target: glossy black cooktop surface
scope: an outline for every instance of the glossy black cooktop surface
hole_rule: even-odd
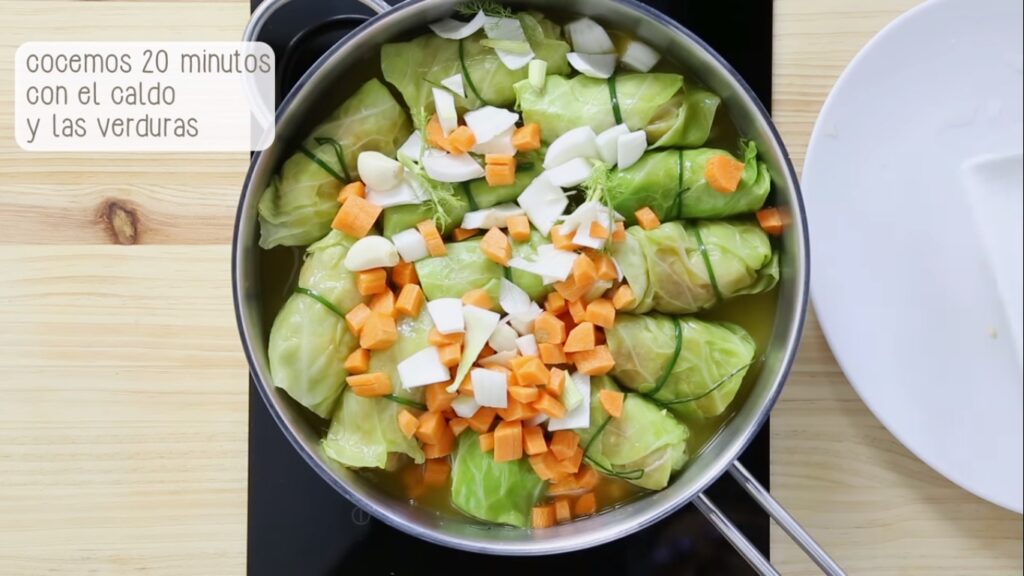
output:
[[[248,572],[254,576],[277,575],[427,576],[446,570],[454,574],[540,576],[548,574],[573,575],[667,576],[752,574],[751,569],[693,506],[687,506],[657,525],[611,544],[584,551],[551,557],[529,558],[492,557],[446,549],[412,538],[371,518],[330,487],[303,461],[276,425],[254,385],[250,381],[249,493],[248,514]],[[645,3],[662,11],[700,36],[734,66],[767,106],[771,99],[772,4],[770,0],[649,0]],[[356,0],[290,0],[269,19],[259,39],[271,45],[278,58],[279,101],[316,59],[346,34],[374,14]],[[731,479],[724,477],[709,491],[713,500],[767,556],[769,529],[768,518]],[[768,484],[768,424],[740,459],[767,488]],[[254,10],[262,0],[251,0]]]

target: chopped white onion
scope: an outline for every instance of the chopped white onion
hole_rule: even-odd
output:
[[[467,112],[464,116],[466,124],[473,133],[478,142],[487,142],[510,129],[514,129],[520,115],[505,109],[492,106],[485,106],[476,110]]]
[[[451,406],[456,415],[462,418],[472,418],[481,407],[476,401],[474,397],[469,395],[460,395],[452,401]]]
[[[573,51],[594,54],[609,54],[615,52],[615,47],[609,35],[601,25],[589,18],[583,17],[567,24],[564,30],[571,40]]]
[[[618,141],[618,166],[620,170],[624,170],[635,164],[643,155],[647,148],[646,131],[639,130],[620,137]]]
[[[344,259],[344,265],[349,271],[358,272],[385,267],[393,267],[399,263],[399,255],[394,243],[381,236],[372,235],[364,237],[356,241],[350,248]]]
[[[568,199],[563,190],[549,181],[545,176],[541,175],[534,179],[517,199],[518,204],[524,209],[530,222],[542,235],[547,236],[554,225],[564,212],[568,204]]]
[[[493,207],[470,212],[465,215],[461,224],[461,227],[468,230],[473,229],[507,228],[507,222],[509,218],[516,216],[522,215],[526,212],[519,206],[512,203],[505,203]]]
[[[442,334],[447,334],[460,333],[465,331],[465,326],[463,308],[463,303],[458,298],[441,298],[427,302],[427,308],[436,329]]]
[[[602,79],[606,79],[611,77],[615,70],[617,59],[616,54],[596,54],[573,52],[567,54],[568,62],[572,67],[584,75],[593,78]]]
[[[592,128],[588,126],[582,126],[565,132],[549,145],[544,162],[544,168],[549,169],[557,167],[575,158],[582,158],[601,159],[596,142],[597,137]]]
[[[532,334],[527,334],[520,337],[515,340],[516,347],[523,356],[539,356],[539,349],[536,337]]]
[[[548,66],[547,61],[536,59],[530,62],[528,72],[528,80],[533,87],[538,90],[543,90],[546,83],[546,78]]]
[[[529,272],[557,281],[565,281],[571,272],[576,259],[579,255],[578,253],[556,249],[550,244],[538,246],[536,257],[530,260],[520,257],[514,257],[509,262],[509,267]]]
[[[591,302],[601,297],[614,285],[612,281],[601,279],[594,283],[584,296],[583,299],[588,302]]]
[[[521,335],[532,333],[534,326],[534,321],[543,311],[536,302],[531,301],[528,309],[523,312],[512,314],[508,317],[510,325]]]
[[[396,155],[400,158],[404,156],[409,159],[418,162],[423,148],[423,142],[422,134],[419,130],[415,130],[398,150]]]
[[[463,76],[460,72],[454,75],[441,81],[441,85],[450,90],[455,94],[461,97],[465,98],[465,92]]]
[[[527,38],[520,22],[517,18],[487,18],[483,28],[488,38],[496,40],[515,41],[524,42],[529,46]],[[528,65],[536,57],[532,49],[525,53],[515,53],[503,50],[497,48],[496,53],[505,67],[511,70],[518,70]]]
[[[380,190],[370,186],[366,185],[366,199],[371,203],[382,208],[388,208],[396,206],[419,204],[427,200],[427,195],[416,177],[408,176],[395,187],[388,190]]]
[[[569,410],[563,418],[553,418],[549,420],[547,428],[551,431],[588,428],[590,423],[591,382],[589,376],[577,372],[572,375],[569,382],[565,383],[567,387],[574,385],[582,398],[581,402],[574,408]]]
[[[397,368],[398,375],[403,387],[409,389],[447,381],[450,377],[450,371],[441,361],[437,346],[429,346],[398,363]]]
[[[437,35],[445,39],[456,40],[467,38],[483,27],[488,17],[481,9],[469,22],[462,22],[448,18],[429,24],[429,28]]]
[[[566,163],[545,172],[549,181],[553,184],[564,189],[573,188],[578,186],[589,179],[593,173],[595,168],[594,164],[589,159],[583,158],[576,158]]]
[[[474,306],[464,306],[463,311],[465,330],[465,335],[463,341],[463,354],[457,369],[456,375],[451,384],[445,389],[449,392],[456,392],[486,344],[490,336],[499,323],[500,317],[497,313]]]
[[[397,233],[392,236],[392,240],[402,260],[406,262],[415,262],[428,257],[429,251],[425,240],[421,233],[415,228],[411,228]]]
[[[508,407],[508,383],[507,374],[499,371],[477,368],[470,372],[475,401],[481,406],[503,409]]]
[[[613,167],[618,164],[618,142],[620,137],[624,136],[630,132],[628,126],[624,124],[619,124],[604,131],[597,136],[596,143],[602,161]]]
[[[515,340],[518,336],[517,332],[511,327],[505,324],[499,324],[495,329],[488,340],[488,344],[497,352],[516,351],[517,349]]]
[[[591,224],[595,221],[594,220],[585,222],[577,228],[572,239],[573,244],[597,250],[603,249],[606,240],[593,237],[590,233]],[[601,224],[607,228],[607,222]]]
[[[499,304],[506,314],[515,314],[527,311],[531,302],[530,296],[516,284],[502,277],[500,287]]]
[[[395,160],[377,151],[367,151],[359,154],[357,158],[357,167],[360,179],[364,182],[367,187],[385,191],[393,189],[401,183],[405,175],[405,169],[403,165]]]
[[[478,361],[479,365],[485,368],[493,368],[497,366],[508,368],[511,366],[511,361],[517,357],[518,355],[516,351],[503,351],[501,352],[497,352]]]
[[[483,177],[485,172],[478,162],[468,154],[453,155],[449,154],[430,154],[423,159],[423,166],[429,177],[439,182],[452,183],[464,182]]]
[[[436,111],[443,134],[446,138],[453,131],[458,128],[458,115],[453,93],[446,89],[434,87],[432,90]]]
[[[477,142],[470,151],[480,155],[494,154],[499,155],[515,155],[517,151],[512,142],[513,137],[515,130],[514,126],[505,131],[486,142]]]
[[[621,54],[622,64],[627,68],[635,71],[645,73],[650,71],[657,63],[660,59],[660,55],[652,48],[642,42],[635,40],[630,40]]]

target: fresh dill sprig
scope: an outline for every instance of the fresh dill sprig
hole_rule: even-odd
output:
[[[614,230],[616,212],[612,204],[610,191],[614,184],[614,175],[610,166],[602,161],[595,165],[594,170],[589,178],[580,186],[586,192],[586,202],[597,202],[603,205],[607,210],[609,222],[603,223],[608,231]],[[610,251],[611,242],[605,242],[603,251]]]
[[[434,209],[433,220],[440,231],[446,228],[452,221],[452,215],[459,206],[459,199],[452,185],[436,181],[428,176],[421,163],[408,158],[403,155],[399,160],[410,174],[416,179],[422,190],[429,195],[428,201]],[[425,150],[425,145],[421,150],[421,161]]]
[[[482,11],[488,16],[504,18],[509,18],[513,17],[513,12],[510,8],[492,0],[471,0],[456,7],[456,12],[463,16],[471,17]]]

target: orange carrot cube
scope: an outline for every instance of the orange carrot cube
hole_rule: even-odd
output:
[[[736,192],[745,170],[745,164],[727,155],[722,154],[711,158],[705,166],[705,179],[711,188],[718,192],[726,194]]]
[[[430,256],[437,257],[446,255],[447,251],[442,238],[436,226],[432,220],[426,220],[417,224],[417,229],[423,237],[427,245]]]
[[[612,300],[613,305],[615,309],[620,310],[631,308],[636,305],[636,300],[633,292],[630,286],[625,283],[615,290]]]
[[[433,412],[441,412],[450,407],[452,402],[458,395],[447,391],[448,382],[427,385],[425,393],[425,401],[428,411]]]
[[[468,428],[468,421],[464,418],[457,417],[452,419],[448,423],[450,428],[454,436],[458,436],[464,431]]]
[[[388,349],[397,339],[397,329],[394,317],[372,312],[360,334],[360,346],[371,351]]]
[[[363,198],[356,196],[351,196],[341,207],[332,223],[333,228],[356,238],[361,238],[367,235],[376,222],[382,211],[381,207],[371,203]]]
[[[419,285],[415,284],[407,284],[401,288],[398,298],[395,304],[395,311],[400,314],[415,318],[419,316],[424,302],[424,295]]]
[[[523,451],[522,422],[503,422],[498,425],[494,433],[494,458],[495,462],[503,462],[516,460],[522,457]]]
[[[435,328],[432,327],[428,335],[428,343],[439,347],[451,344],[462,344],[463,341],[464,333],[461,332],[449,334],[442,334]]]
[[[539,124],[535,123],[529,123],[520,128],[516,129],[512,138],[512,143],[516,150],[520,152],[526,152],[540,149],[541,145],[541,132]]]
[[[481,451],[486,452],[491,452],[494,448],[494,432],[485,432],[487,433],[480,434],[478,438],[480,446]]]
[[[596,346],[595,337],[595,329],[593,324],[589,322],[583,322],[573,329],[568,336],[564,348],[565,353],[575,353],[591,350]]]
[[[571,505],[569,499],[564,497],[556,499],[554,503],[556,520],[559,523],[565,523],[572,520],[572,516]]]
[[[589,230],[589,236],[595,239],[608,239],[610,236],[610,232],[607,227],[600,223],[596,221],[592,221]]]
[[[349,198],[354,197],[365,198],[365,186],[363,182],[359,181],[355,181],[349,183],[342,187],[339,193],[338,200],[339,204],[344,204]]]
[[[566,412],[565,406],[558,400],[546,393],[545,393],[536,401],[531,405],[536,409],[552,418],[562,418],[565,416]]]
[[[615,361],[606,345],[599,345],[590,350],[574,353],[572,357],[578,371],[591,376],[604,375],[611,371],[615,364]]]
[[[532,509],[531,523],[534,529],[540,529],[552,527],[556,524],[556,514],[554,505],[548,503],[547,505],[537,506]]]
[[[346,378],[346,382],[352,389],[356,395],[366,397],[377,397],[391,394],[392,388],[389,377],[383,373],[377,372],[350,376]]]
[[[566,380],[566,372],[561,369],[554,368],[550,372],[549,380],[545,387],[546,392],[557,398],[561,397],[563,393]]]
[[[507,225],[510,237],[515,241],[524,241],[529,240],[531,233],[531,226],[528,217],[524,215],[518,215],[508,218]]]
[[[541,392],[538,388],[522,386],[513,386],[508,389],[508,395],[521,403],[528,404],[538,399]]]
[[[449,134],[447,138],[447,142],[449,151],[454,154],[464,154],[470,150],[477,143],[475,135],[469,127],[464,125],[458,127]]]
[[[461,299],[463,304],[480,308],[487,310],[493,308],[494,304],[492,299],[486,290],[481,288],[482,289],[475,289],[465,293]]]
[[[784,230],[784,224],[781,213],[778,208],[771,207],[757,211],[756,216],[760,226],[767,234],[777,236],[782,234]]]
[[[627,236],[624,223],[620,221],[615,223],[612,233],[612,242],[620,242],[625,241]]]
[[[556,225],[551,228],[550,232],[550,236],[552,243],[556,248],[561,250],[572,251],[576,249],[575,245],[572,241],[573,234],[563,234],[561,231],[561,227]]]
[[[578,497],[574,505],[573,513],[575,517],[582,517],[591,515],[596,512],[596,498],[594,492],[589,492]]]
[[[550,292],[547,296],[545,302],[545,309],[552,314],[557,316],[566,311],[566,301],[558,292]]]
[[[534,328],[534,334],[538,344],[545,343],[560,344],[565,341],[566,331],[565,323],[549,312],[544,311],[540,314],[535,321]]]
[[[548,365],[563,364],[567,362],[567,359],[563,349],[562,345],[558,344],[544,343],[539,343],[538,348],[540,356],[542,362]]]
[[[469,427],[478,433],[483,434],[489,430],[497,414],[496,409],[489,407],[481,407],[472,417],[468,418]],[[467,378],[465,382],[471,381]]]
[[[440,487],[445,485],[451,469],[451,465],[448,460],[440,459],[432,459],[425,462],[424,467],[424,476],[423,481],[427,486],[436,487]]]
[[[360,348],[353,352],[347,357],[344,365],[347,372],[354,375],[362,374],[367,372],[369,368],[370,351],[366,349]]]
[[[419,282],[414,263],[401,262],[392,269],[392,281],[397,287],[402,288],[410,284],[417,284]]]
[[[512,256],[512,247],[506,235],[499,228],[491,228],[485,235],[481,242],[480,247],[483,252],[489,259],[506,267]]]
[[[605,298],[598,298],[587,305],[585,317],[586,321],[590,322],[607,330],[613,328],[616,314],[616,309],[612,302]]]
[[[660,226],[661,223],[656,214],[648,207],[643,207],[635,212],[635,216],[639,225],[646,230],[652,230]]]
[[[359,335],[363,329],[372,312],[368,306],[362,303],[360,303],[346,314],[345,318],[349,329],[354,335]]]
[[[487,164],[485,170],[485,177],[489,186],[493,187],[506,186],[510,186],[515,183],[516,171],[515,165],[492,164]]]
[[[374,296],[371,300],[370,307],[373,312],[390,316],[395,317],[396,313],[396,305],[394,293],[389,289],[385,289],[385,291]]]
[[[567,309],[574,323],[578,324],[585,321],[586,308],[582,300],[575,300],[570,302]]]
[[[398,415],[398,419],[399,427],[403,434],[408,438],[412,438],[416,431],[419,425],[419,419],[407,409],[402,409]]]
[[[455,228],[452,233],[453,239],[457,242],[473,237],[480,231],[476,229],[471,229]]]
[[[578,446],[580,438],[576,433],[570,430],[559,430],[554,433],[549,448],[558,460],[563,460],[571,456]]]
[[[438,351],[441,362],[443,365],[449,368],[456,366],[461,362],[462,348],[461,344],[449,344],[438,347]]]
[[[524,451],[531,456],[546,452],[548,449],[543,430],[538,426],[525,426],[523,429],[523,441]]]
[[[618,391],[603,389],[599,393],[599,400],[603,408],[613,417],[617,418],[621,417],[624,406],[624,394]]]
[[[387,291],[387,274],[384,268],[379,268],[375,269],[357,272],[357,289],[361,295],[368,296],[379,294]]]

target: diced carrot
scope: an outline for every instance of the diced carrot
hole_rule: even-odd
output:
[[[552,467],[556,461],[549,451],[543,453],[529,456],[528,460],[535,473],[543,480],[552,480],[555,476],[555,472]]]
[[[403,434],[408,438],[412,438],[416,431],[419,425],[419,419],[407,409],[402,409],[398,415],[398,421],[399,427]]]
[[[432,444],[424,444],[422,447],[424,454],[427,459],[445,458],[451,454],[454,450],[455,440],[455,436],[446,422],[441,429],[440,436],[437,442]]]
[[[446,388],[450,382],[443,382],[427,385],[425,393],[425,400],[428,411],[433,412],[441,412],[451,406],[452,401],[458,396],[457,393],[453,393],[447,392]]]
[[[576,353],[591,350],[596,346],[595,339],[595,331],[594,324],[587,322],[583,322],[571,331],[568,336],[564,348],[565,353]]]
[[[361,295],[368,296],[382,293],[387,290],[387,274],[384,268],[377,268],[357,273],[357,289]]]
[[[565,416],[566,412],[565,406],[558,400],[546,393],[545,393],[536,401],[531,405],[536,409],[552,418],[562,418]]]
[[[566,328],[565,323],[550,312],[542,312],[536,319],[534,325],[534,334],[538,344],[548,343],[555,344],[560,344],[565,341],[566,333]]]
[[[437,148],[440,148],[448,152],[453,152],[453,149],[450,145],[442,127],[438,115],[434,114],[428,123],[426,129],[428,144]]]
[[[596,221],[592,221],[589,230],[589,236],[595,239],[607,239],[610,237],[610,233],[607,227]]]
[[[436,226],[432,220],[426,220],[417,224],[417,228],[423,237],[427,245],[430,256],[437,257],[446,255],[447,251],[442,238]]]
[[[575,300],[570,302],[567,309],[574,323],[578,324],[585,321],[586,308],[582,300]]]
[[[591,490],[596,487],[600,480],[600,476],[595,469],[584,465],[575,476],[575,483],[582,489],[587,490]]]
[[[516,460],[522,457],[523,453],[522,422],[514,421],[516,422],[501,422],[495,430],[494,435],[495,446],[494,449],[494,458],[495,462],[503,462]]]
[[[538,348],[542,362],[548,365],[563,364],[568,362],[561,344],[538,343]]]
[[[376,372],[346,377],[346,381],[356,395],[367,397],[375,397],[388,395],[392,392],[392,388],[390,380],[387,374]]]
[[[537,506],[532,509],[532,527],[535,529],[542,529],[551,527],[556,524],[556,514],[554,505],[548,503],[547,505]]]
[[[502,409],[497,409],[497,414],[506,422],[520,421],[532,418],[537,415],[537,410],[530,405],[519,401],[512,397],[508,399],[507,407]]]
[[[494,304],[491,297],[485,289],[479,288],[481,289],[475,289],[465,293],[461,299],[463,304],[488,310],[492,308]]]
[[[485,235],[480,244],[480,248],[489,259],[506,267],[512,256],[512,250],[511,245],[506,235],[498,228],[491,228]]]
[[[711,188],[721,193],[732,193],[737,190],[745,169],[745,164],[727,155],[722,154],[711,158],[706,164],[704,175],[706,180]]]
[[[428,343],[437,347],[453,344],[462,344],[464,335],[465,334],[461,332],[449,334],[442,334],[435,328],[432,327],[428,335]]]
[[[453,239],[457,242],[459,242],[477,235],[480,230],[474,229],[455,228],[452,233]]]
[[[578,497],[574,504],[573,513],[575,517],[580,517],[592,515],[596,512],[596,498],[594,492],[589,492]]]
[[[372,312],[371,310],[366,304],[360,303],[346,314],[345,318],[349,329],[354,335],[359,335],[364,327]]]
[[[615,309],[620,310],[632,307],[637,303],[633,292],[630,286],[624,283],[615,290],[612,300],[613,305]]]
[[[572,450],[570,455],[563,459],[559,459],[557,464],[555,466],[556,471],[560,471],[566,474],[570,474],[575,475],[581,466],[584,454],[582,448],[578,446]]]
[[[527,387],[523,386],[514,386],[507,389],[509,396],[522,403],[528,404],[538,399],[541,392],[538,388]]]
[[[372,312],[364,327],[360,335],[360,346],[369,350],[383,350],[389,348],[397,339],[397,329],[395,319],[390,316]]]
[[[489,407],[481,407],[474,415],[467,420],[471,429],[478,433],[483,434],[489,430],[497,414],[496,409]],[[470,381],[467,377],[466,382]]]
[[[598,279],[614,281],[618,279],[618,272],[613,258],[608,254],[601,252],[596,252],[590,257],[594,260],[597,271]]]
[[[479,435],[478,438],[480,445],[481,451],[486,452],[491,452],[494,448],[494,432],[487,432]]]
[[[475,135],[469,127],[464,125],[458,127],[449,134],[447,138],[447,142],[450,152],[454,154],[464,154],[470,150],[477,143]]]
[[[617,418],[621,417],[624,405],[624,395],[622,392],[606,389],[602,389],[599,393],[599,400],[603,408],[613,417]]]
[[[545,302],[545,309],[552,314],[557,316],[563,313],[566,309],[566,301],[558,292],[550,292],[547,296]]]
[[[557,498],[554,503],[556,520],[559,523],[565,523],[572,520],[572,514],[570,501],[568,498],[563,497],[561,498]]]
[[[625,241],[627,236],[624,223],[620,221],[615,223],[612,233],[612,242],[618,242]]]
[[[333,228],[356,238],[361,238],[367,235],[382,212],[382,208],[358,196],[352,196],[341,207],[332,223]]]
[[[646,230],[652,230],[661,225],[660,221],[655,213],[648,207],[643,207],[635,212],[635,216],[639,225]]]
[[[549,448],[559,461],[570,457],[578,446],[580,438],[578,434],[570,430],[561,430],[554,432]]]
[[[344,365],[346,370],[350,374],[356,375],[365,373],[369,370],[370,351],[366,349],[360,348],[353,352],[347,357]]]
[[[530,387],[534,387],[546,384],[549,378],[548,370],[538,356],[526,356],[513,359],[512,369],[516,376],[520,386]]]
[[[574,276],[570,276],[564,281],[555,282],[554,286],[555,290],[569,302],[581,299],[592,287],[593,283],[584,285],[578,284]]]
[[[615,361],[606,345],[597,345],[594,349],[573,354],[572,359],[575,364],[578,371],[587,375],[594,376],[607,374],[615,366]]]
[[[778,208],[770,207],[760,210],[756,213],[757,219],[761,227],[767,234],[774,235],[781,235],[784,230],[784,224],[781,213]]]
[[[572,241],[573,234],[563,234],[560,228],[562,227],[556,225],[551,228],[550,232],[550,236],[552,243],[557,249],[571,251],[576,249],[575,245]]]
[[[426,462],[424,466],[424,483],[429,486],[434,487],[440,487],[445,485],[451,469],[450,461],[443,459],[431,459]]]
[[[541,145],[541,134],[540,125],[536,123],[529,123],[520,128],[516,129],[512,138],[512,145],[520,152],[526,152],[540,149]]]
[[[450,344],[438,347],[438,351],[441,363],[445,366],[450,368],[458,365],[461,360],[462,350],[461,344]]]
[[[396,313],[396,305],[394,292],[389,289],[385,289],[385,291],[374,296],[371,300],[370,307],[373,312],[395,317]]]
[[[439,442],[441,438],[443,430],[447,430],[447,424],[443,416],[440,412],[434,412],[430,411],[421,415],[419,419],[419,425],[415,436],[422,442],[426,444],[435,444]]]
[[[361,198],[365,198],[365,186],[363,182],[359,181],[354,181],[343,186],[339,193],[338,200],[339,204],[344,204],[346,200],[354,196]]]
[[[554,367],[550,372],[549,380],[545,387],[547,393],[551,394],[555,397],[560,398],[563,392],[566,381],[566,371]]]
[[[392,281],[398,288],[403,288],[407,285],[419,283],[417,272],[413,263],[402,261],[393,268],[391,273]]]
[[[515,155],[500,154],[485,154],[485,160],[486,164],[505,165],[516,166],[517,164]]]
[[[507,219],[507,226],[510,237],[515,241],[524,241],[529,240],[531,233],[531,226],[528,217],[524,215],[516,215]]]
[[[492,164],[487,164],[485,170],[485,177],[488,185],[492,187],[509,186],[515,184],[516,170],[516,165]]]
[[[448,421],[448,425],[452,432],[456,437],[460,435],[468,426],[468,422],[465,418],[457,417]]]
[[[406,466],[401,473],[401,480],[406,494],[413,500],[420,498],[426,492],[428,488],[423,481],[423,466]]]
[[[419,285],[415,284],[407,284],[402,287],[394,307],[397,313],[415,318],[419,316],[421,310],[424,303],[424,295]]]
[[[615,307],[611,301],[605,298],[598,298],[587,305],[585,317],[586,321],[590,322],[605,329],[611,329],[614,325],[616,315],[616,311]]]
[[[575,493],[579,491],[580,488],[577,482],[577,476],[571,475],[564,475],[559,479],[548,487],[548,496],[557,496]]]
[[[548,449],[543,430],[538,426],[523,426],[523,446],[526,454],[531,456],[546,452]]]

